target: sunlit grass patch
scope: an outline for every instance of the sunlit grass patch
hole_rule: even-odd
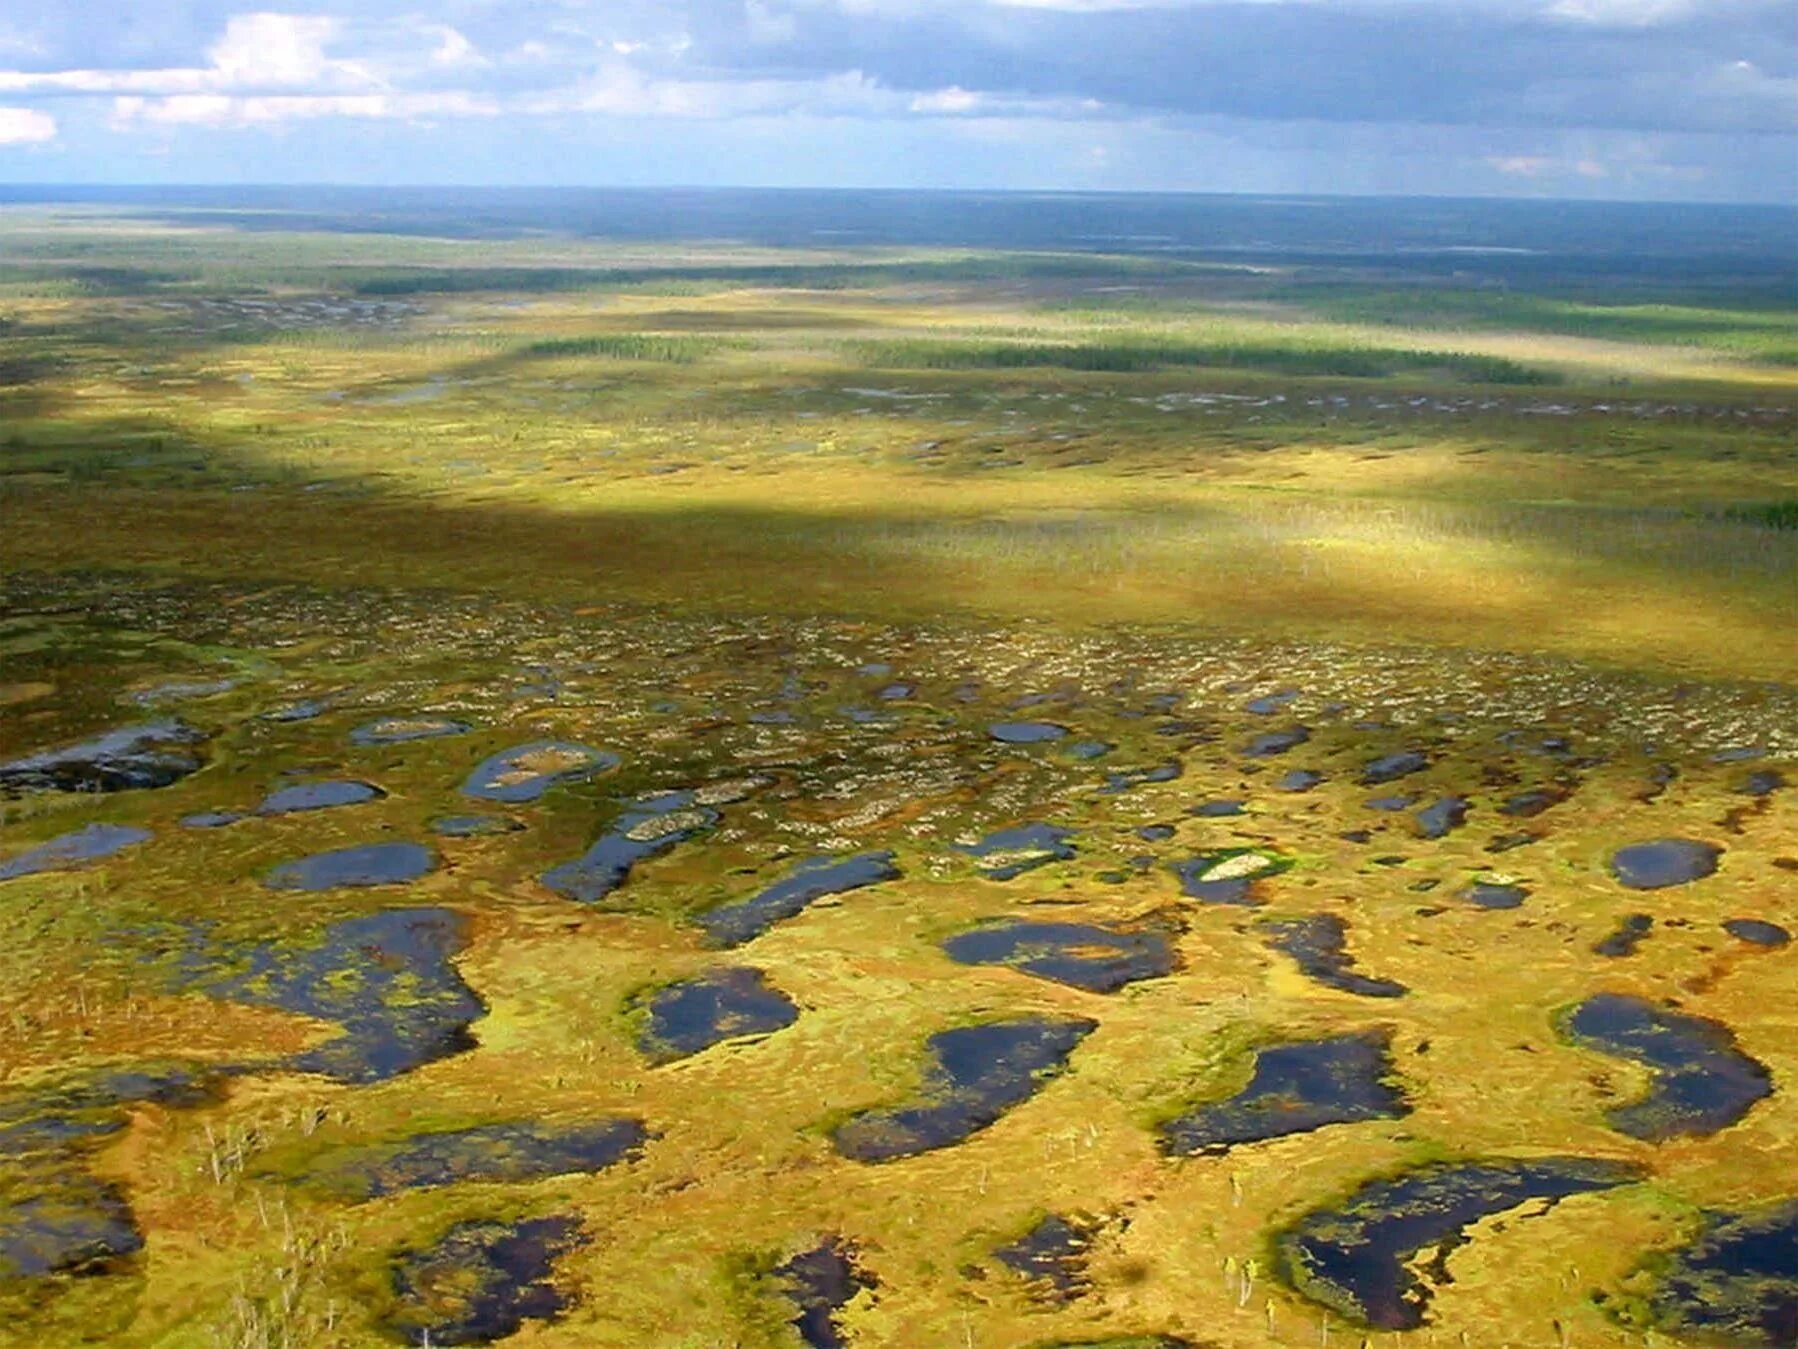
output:
[[[1722,306],[1659,302],[1607,302],[1562,296],[1433,286],[1400,290],[1320,286],[1291,286],[1277,293],[1314,313],[1339,321],[1398,326],[1432,325],[1480,330],[1529,331],[1608,341],[1698,347],[1742,359],[1783,366],[1798,364],[1798,316],[1783,306],[1734,305]]]
[[[615,333],[608,334],[546,339],[530,343],[521,349],[522,356],[543,358],[576,357],[596,357],[677,364],[690,364],[715,354],[731,344],[721,339],[694,336],[647,333]]]
[[[852,344],[850,351],[875,369],[917,368],[945,370],[1051,368],[1103,372],[1143,372],[1188,367],[1259,371],[1303,377],[1325,376],[1374,379],[1403,374],[1449,378],[1470,383],[1537,386],[1559,383],[1557,373],[1503,357],[1466,352],[1369,345],[1305,338],[1207,341],[1146,335],[1098,341],[1020,341],[943,338],[898,338]]]

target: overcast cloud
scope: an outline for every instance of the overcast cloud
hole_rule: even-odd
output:
[[[455,0],[426,7],[381,0],[294,3],[264,12],[217,0],[44,0],[0,9],[0,177],[14,181],[239,181],[669,183],[1529,194],[1798,202],[1798,4],[1791,0],[795,0]]]

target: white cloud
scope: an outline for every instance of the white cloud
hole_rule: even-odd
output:
[[[1577,177],[1589,179],[1602,179],[1610,176],[1611,170],[1603,161],[1591,157],[1569,158],[1541,155],[1489,156],[1486,161],[1490,167],[1505,176],[1531,179]]]
[[[579,59],[534,40],[501,49],[500,64],[490,60],[458,29],[442,24],[341,20],[325,16],[260,11],[233,16],[207,51],[207,64],[146,70],[81,68],[46,71],[0,71],[0,92],[109,98],[110,126],[121,131],[171,127],[248,128],[330,118],[413,120],[515,115],[695,121],[790,115],[844,118],[1088,116],[1102,107],[1091,100],[1033,98],[954,86],[934,90],[896,89],[854,68],[808,75],[682,74],[687,35],[666,35],[653,43],[616,38],[594,40]],[[745,14],[776,38],[793,20],[770,0],[746,0]],[[504,70],[534,63],[560,67],[544,78],[522,84]],[[33,135],[54,134],[41,114],[28,119]]]
[[[955,123],[969,139],[1009,121],[1112,125],[1133,114],[1176,118],[1230,113],[1268,124],[1306,124],[1318,115],[1404,127],[1438,122],[1489,127],[1624,127],[1784,133],[1798,127],[1798,91],[1789,46],[1753,15],[1796,0],[603,0],[457,0],[456,25],[378,5],[336,6],[339,17],[248,8],[201,35],[190,64],[148,69],[71,55],[60,70],[21,56],[0,70],[0,101],[54,107],[58,96],[110,105],[113,127],[266,127],[313,119],[558,118],[557,135],[610,119],[692,122],[785,117]],[[1578,152],[1497,136],[1456,158],[1461,170],[1525,180],[1581,177]],[[1288,98],[1279,67],[1259,55],[1291,40],[1292,63],[1315,73]],[[1450,37],[1457,44],[1442,75],[1396,78]],[[1251,40],[1266,20],[1285,36],[1277,45]],[[310,9],[324,0],[238,0]],[[129,54],[142,42],[81,43]],[[1215,35],[1218,69],[1198,71]],[[1157,10],[1152,19],[1100,11]],[[40,0],[75,7],[100,0]],[[1107,142],[1121,164],[1127,147]]]
[[[137,70],[75,69],[56,71],[0,71],[0,92],[52,92],[90,94],[160,94],[247,93],[273,89],[367,88],[381,83],[362,63],[328,58],[324,48],[338,33],[338,22],[331,18],[259,12],[230,18],[222,36],[208,51],[208,66]]]
[[[911,101],[909,107],[912,112],[943,114],[962,114],[974,111],[981,105],[982,95],[954,85],[941,90],[917,95]]]
[[[78,68],[46,71],[0,70],[0,93],[173,96],[217,94],[247,96],[266,93],[344,94],[391,91],[397,81],[426,70],[485,65],[485,59],[461,33],[444,25],[372,24],[355,32],[371,48],[371,55],[355,59],[328,54],[349,36],[340,21],[332,17],[259,11],[230,17],[221,36],[207,49],[207,65],[138,69]],[[435,40],[435,46],[423,46],[419,37]]]
[[[1552,18],[1599,26],[1632,27],[1646,27],[1690,17],[1700,8],[1699,0],[1556,0],[1544,10]]]
[[[1029,98],[952,87],[919,95],[891,88],[857,69],[809,79],[674,79],[650,75],[625,61],[611,61],[573,88],[526,96],[510,105],[514,110],[537,115],[584,113],[610,117],[703,120],[790,115],[824,118],[981,117],[1087,117],[1107,111],[1102,103],[1091,99]]]
[[[333,63],[325,56],[324,47],[338,34],[338,21],[329,17],[261,12],[231,17],[224,34],[207,52],[212,64],[207,72],[223,88],[269,87],[301,88],[315,85],[330,74]]]
[[[1487,161],[1493,169],[1502,174],[1513,177],[1536,178],[1556,171],[1558,163],[1555,159],[1544,156],[1515,155],[1490,157]]]
[[[441,26],[435,29],[440,41],[429,57],[432,65],[443,68],[465,68],[486,66],[491,64],[464,34],[452,27]]]
[[[57,134],[57,124],[52,116],[36,109],[13,107],[0,107],[0,145],[33,144],[45,143],[55,139]]]
[[[139,126],[196,126],[216,129],[261,126],[330,117],[422,121],[445,118],[498,116],[503,108],[493,100],[461,92],[448,93],[332,95],[262,95],[245,97],[205,94],[147,98],[127,95],[113,100],[112,125],[119,130]]]
[[[899,95],[884,89],[857,70],[815,79],[689,80],[654,78],[623,62],[611,62],[575,88],[529,98],[520,105],[523,111],[545,114],[580,112],[630,118],[712,119],[797,112],[828,116],[873,115],[894,111],[902,101]]]

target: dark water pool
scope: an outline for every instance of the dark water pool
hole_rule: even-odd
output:
[[[1172,1156],[1223,1152],[1237,1146],[1313,1131],[1331,1125],[1404,1117],[1412,1110],[1403,1092],[1392,1083],[1387,1034],[1368,1032],[1269,1046],[1258,1051],[1251,1081],[1233,1097],[1206,1105],[1164,1123],[1159,1128],[1161,1148]]]
[[[932,1035],[926,1043],[932,1063],[925,1073],[917,1099],[906,1105],[863,1112],[838,1127],[833,1137],[839,1153],[861,1162],[885,1162],[952,1145],[987,1127],[1033,1095],[1062,1071],[1073,1050],[1099,1023],[1085,1018],[1031,1016],[955,1028]]]

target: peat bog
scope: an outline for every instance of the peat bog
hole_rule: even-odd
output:
[[[1739,259],[1654,253],[1652,236],[1554,255],[1179,254],[1090,239],[1066,252],[608,239],[567,232],[335,230],[329,217],[0,206],[0,504],[7,555],[0,614],[0,1340],[37,1345],[359,1345],[1134,1346],[1792,1344],[1798,1341],[1798,942],[1798,535],[1777,503],[1798,499],[1798,379],[1765,336],[1790,299]]]

